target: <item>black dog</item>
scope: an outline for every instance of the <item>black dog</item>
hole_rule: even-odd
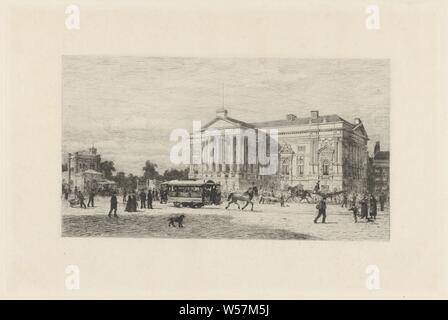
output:
[[[185,215],[183,214],[181,215],[176,217],[172,217],[168,219],[169,223],[169,227],[176,227],[175,223],[177,223],[179,228],[182,228],[183,226],[183,221],[185,217]]]

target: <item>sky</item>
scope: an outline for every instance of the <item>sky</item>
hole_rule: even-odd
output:
[[[88,149],[93,143],[104,160],[114,161],[117,171],[141,175],[145,161],[150,160],[158,164],[160,174],[166,169],[177,167],[169,161],[170,148],[176,143],[169,140],[171,131],[176,128],[184,128],[192,132],[192,121],[200,121],[204,124],[213,119],[217,109],[224,105],[230,117],[249,122],[284,119],[289,112],[300,117],[308,117],[311,110],[319,110],[319,114],[336,114],[350,122],[359,117],[363,122],[370,139],[369,148],[370,153],[376,141],[380,141],[382,150],[389,150],[390,60],[364,59],[331,60],[323,59],[284,59],[200,58],[89,56],[63,56],[62,79],[62,153],[65,160],[67,153]]]

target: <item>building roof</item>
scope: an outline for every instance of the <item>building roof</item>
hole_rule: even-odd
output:
[[[253,127],[276,127],[289,126],[309,124],[316,124],[336,122],[340,122],[342,121],[354,126],[339,116],[334,114],[332,115],[326,115],[318,116],[315,120],[310,117],[296,118],[293,120],[289,120],[285,119],[269,121],[252,123]]]
[[[162,184],[166,185],[177,186],[202,186],[208,184],[208,182],[204,182],[200,180],[170,180],[172,181],[163,182]]]
[[[367,133],[360,119],[355,120],[355,123],[351,123],[336,114],[326,115],[321,115],[317,114],[317,117],[303,117],[299,118],[292,114],[288,115],[287,119],[274,120],[270,121],[248,123],[227,116],[226,110],[224,110],[224,116],[219,115],[202,127],[202,131],[206,130],[218,121],[224,121],[233,126],[233,127],[246,128],[273,128],[297,126],[304,125],[317,124],[338,123],[342,122],[348,126],[353,132],[356,132],[368,139]]]
[[[83,171],[83,173],[94,174],[102,175],[102,173],[91,169],[87,169],[89,170]]]
[[[376,153],[373,158],[375,160],[390,160],[390,152],[388,151],[380,151]]]
[[[92,157],[98,157],[101,155],[92,153],[90,151],[86,150],[80,150],[82,151],[78,151],[73,154],[75,156]]]

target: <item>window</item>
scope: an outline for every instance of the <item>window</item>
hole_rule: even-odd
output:
[[[299,164],[297,168],[297,172],[298,176],[303,176],[304,174],[304,168],[303,164]]]
[[[304,174],[304,165],[303,156],[299,156],[298,158],[297,173],[298,176],[303,176]]]
[[[324,162],[322,165],[322,171],[323,175],[329,175],[329,164],[328,162]]]
[[[282,175],[289,175],[289,165],[285,164],[283,164],[282,167]]]

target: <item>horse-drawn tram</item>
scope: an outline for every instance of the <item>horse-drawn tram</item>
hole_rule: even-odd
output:
[[[172,203],[177,207],[184,207],[199,208],[203,206],[212,204],[217,205],[221,203],[221,187],[219,183],[216,183],[210,180],[206,182],[195,180],[172,180],[161,184],[161,191],[167,195],[167,202]]]

